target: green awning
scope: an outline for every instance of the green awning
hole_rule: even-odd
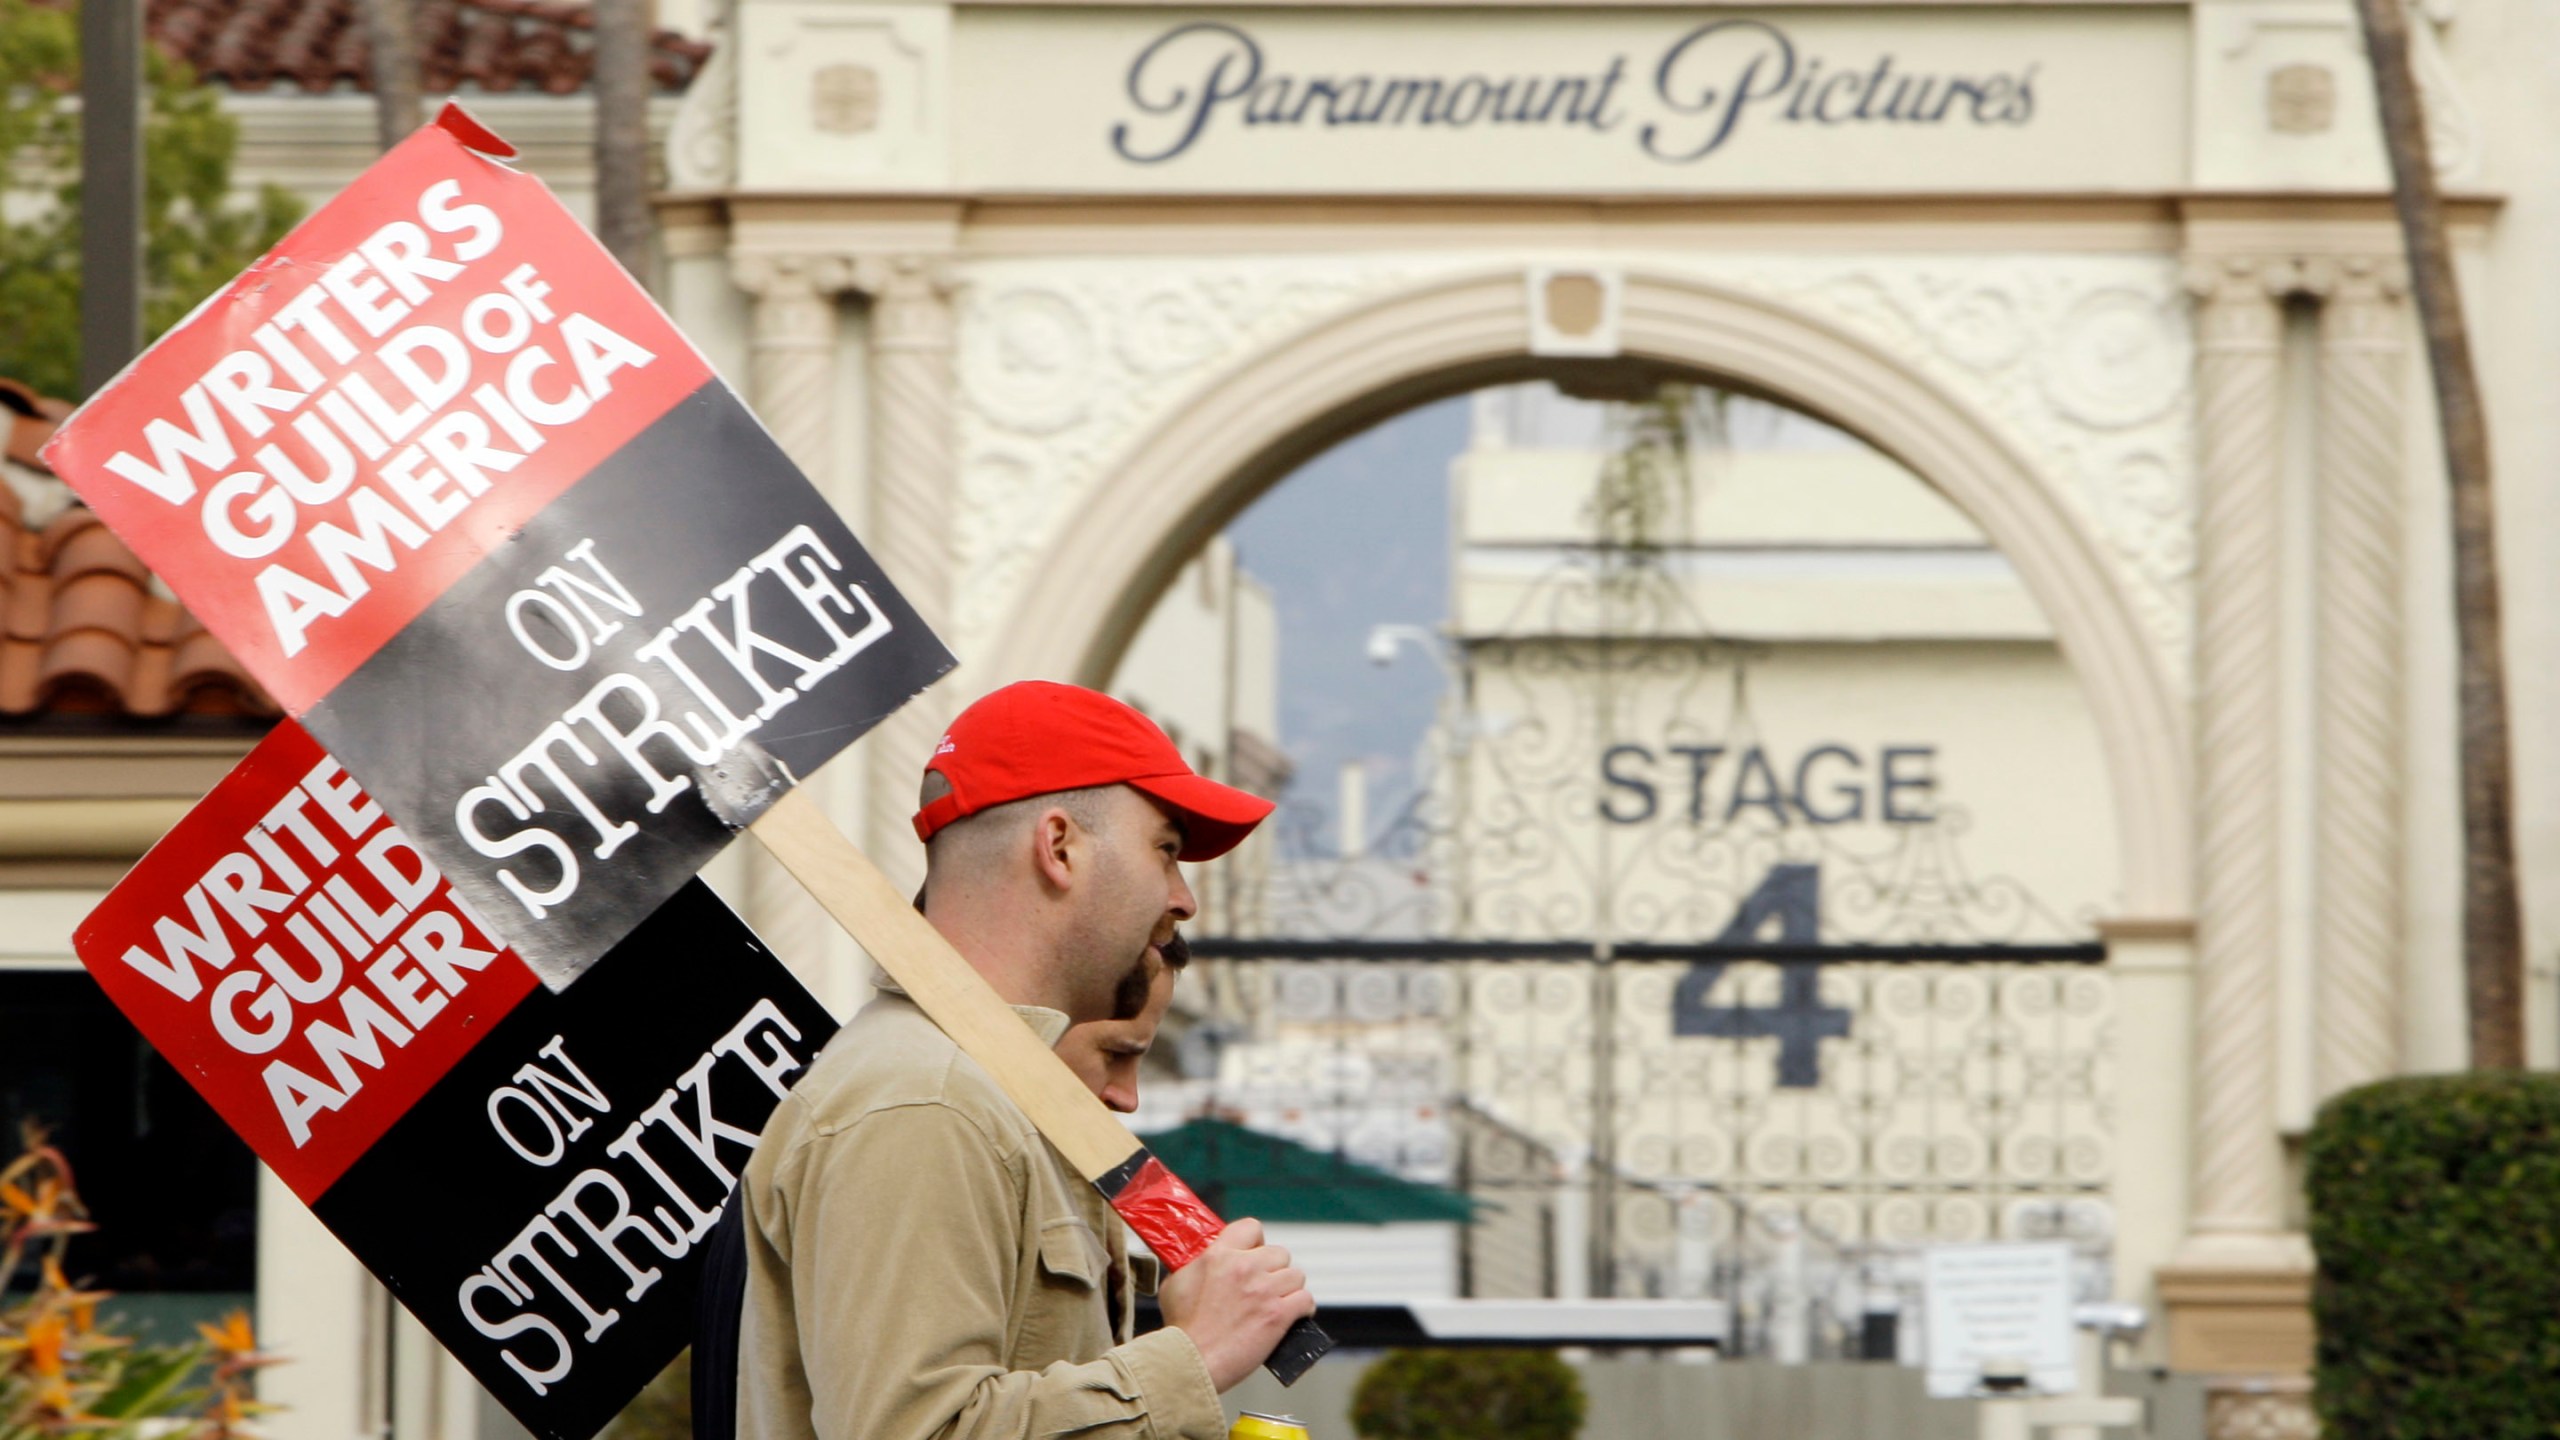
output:
[[[1476,1204],[1467,1196],[1440,1187],[1412,1182],[1290,1140],[1217,1119],[1202,1118],[1142,1137],[1151,1151],[1223,1216],[1259,1218],[1263,1221],[1371,1225],[1423,1221],[1467,1223],[1473,1219]]]

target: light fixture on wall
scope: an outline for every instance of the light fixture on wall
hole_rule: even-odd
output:
[[[1366,653],[1371,665],[1382,668],[1392,664],[1401,649],[1409,646],[1426,655],[1440,668],[1445,678],[1455,679],[1442,649],[1443,637],[1427,627],[1406,623],[1380,623],[1372,627],[1366,645]]]

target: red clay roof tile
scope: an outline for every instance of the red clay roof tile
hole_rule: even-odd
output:
[[[357,0],[146,0],[146,31],[163,50],[188,62],[200,76],[235,90],[259,92],[283,84],[313,93],[370,89],[369,52]],[[586,87],[592,67],[592,12],[587,5],[550,0],[423,0],[416,8],[423,89],[431,95],[462,89],[570,94]],[[651,39],[651,70],[659,91],[678,94],[689,84],[710,53],[710,45],[661,29]],[[72,0],[37,0],[68,9]]]
[[[280,710],[209,633],[177,603],[156,591],[147,568],[92,512],[75,504],[39,527],[26,526],[24,503],[14,488],[0,483],[0,721],[22,721],[61,717],[160,719],[175,716],[273,718]]]
[[[36,453],[73,409],[68,401],[41,396],[22,382],[0,376],[0,459],[49,474]]]

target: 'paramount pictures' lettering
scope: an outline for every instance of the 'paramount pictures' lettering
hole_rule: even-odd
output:
[[[1296,71],[1275,63],[1249,30],[1223,21],[1191,22],[1166,31],[1137,54],[1125,76],[1126,97],[1139,116],[1113,125],[1109,139],[1116,154],[1135,163],[1157,165],[1189,153],[1219,127],[1428,128],[1537,127],[1630,135],[1645,155],[1667,163],[1699,162],[1723,149],[1752,125],[2026,125],[2034,119],[2036,64],[1956,74],[1907,69],[1890,52],[1847,60],[1803,51],[1782,27],[1752,18],[1706,22],[1680,36],[1641,69],[1623,52],[1586,67],[1530,73],[1381,74],[1354,70]]]

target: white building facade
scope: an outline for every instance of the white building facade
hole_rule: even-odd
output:
[[[2441,466],[2352,8],[2338,0],[1650,7],[1087,6],[1070,0],[737,0],[710,21],[719,50],[672,120],[662,201],[663,295],[964,662],[812,791],[892,868],[914,875],[910,786],[943,720],[964,698],[1018,677],[1111,682],[1148,617],[1223,524],[1299,462],[1342,436],[1421,401],[1508,381],[1630,393],[1668,378],[1740,389],[1819,418],[1925,485],[1906,522],[1951,547],[1952,515],[2000,564],[1884,598],[1952,651],[1925,679],[2000,698],[1995,724],[1976,713],[1927,715],[1867,668],[1824,675],[1798,595],[1747,565],[1701,569],[1702,604],[1758,625],[1813,695],[1872,695],[1852,732],[1836,710],[1788,714],[1782,685],[1753,692],[1774,775],[1834,813],[1855,770],[1866,816],[1920,795],[1891,785],[1934,725],[1980,738],[1986,760],[1945,744],[1927,784],[2052,846],[2002,858],[2104,944],[2109,1056],[2118,1076],[2140,1078],[2114,1109],[2108,1188],[2113,1285],[2160,1312],[2157,1359],[2221,1377],[2221,1434],[2307,1433],[2308,1287],[2291,1146],[2326,1094],[2392,1073],[2463,1064],[2453,663]],[[2560,96],[2516,56],[2552,54],[2553,14],[2499,0],[2429,6],[2414,23],[2503,479],[2508,625],[2514,657],[2560,640],[2560,428],[2545,401],[2560,295],[2560,185],[2537,139],[2560,129]],[[60,969],[70,927],[111,877],[240,747],[227,739],[12,736],[7,968]],[[466,1379],[413,1353],[424,1342],[269,1183],[258,1213],[266,1338],[304,1358],[275,1381],[294,1408],[277,1433],[311,1440],[377,1427],[400,1405],[422,1433],[461,1440],[476,1412]],[[2531,1045],[2538,1064],[2560,1052],[2551,968],[2560,734],[2532,717],[2560,714],[2552,668],[2514,664],[2519,836],[2525,875]],[[713,875],[760,931],[840,1009],[860,998],[863,960],[779,872],[741,847]],[[1690,804],[1733,806],[1712,777],[1694,790],[1667,711],[1602,737],[1662,821]],[[1998,754],[1999,725],[2033,726],[2062,769],[2022,778]],[[1534,495],[1534,461],[1487,463],[1472,485]],[[1635,784],[1595,780],[1629,816]]]
[[[2054,816],[2105,948],[2115,1065],[2144,1086],[2114,1117],[2115,1284],[2164,1311],[2163,1358],[2232,1377],[2301,1375],[2308,1273],[2287,1149],[2312,1100],[2357,1079],[2461,1063],[2450,627],[2440,477],[2352,9],[2329,3],[1802,6],[1760,10],[1130,7],[737,0],[723,52],[674,126],[666,221],[674,304],[964,657],[957,683],[884,729],[830,797],[885,845],[903,822],[902,777],[950,703],[1016,676],[1107,680],[1159,591],[1224,521],[1315,449],[1416,401],[1512,379],[1599,390],[1669,376],[1737,387],[1822,418],[1930,485],[1999,554],[2069,670],[2102,795]],[[2419,37],[2444,171],[2481,329],[2512,557],[2542,556],[2558,536],[2532,482],[2555,441],[2530,388],[2557,311],[2535,271],[2552,185],[2531,157],[2552,98],[2493,64],[2550,38],[2527,6],[2431,11]],[[2526,870],[2550,843],[2549,736],[2519,731]],[[2560,621],[2531,564],[2509,569],[2517,654]],[[1939,781],[1974,806],[2028,803],[1989,764]],[[2226,1392],[2225,1419],[2295,1404],[2282,1388]],[[1982,594],[1970,625],[2022,624],[2017,600]],[[2537,1055],[2552,1053],[2548,974],[2533,999]],[[789,934],[795,903],[777,888],[758,924]],[[2537,956],[2551,896],[2527,897]],[[2523,666],[2516,713],[2544,710]]]

